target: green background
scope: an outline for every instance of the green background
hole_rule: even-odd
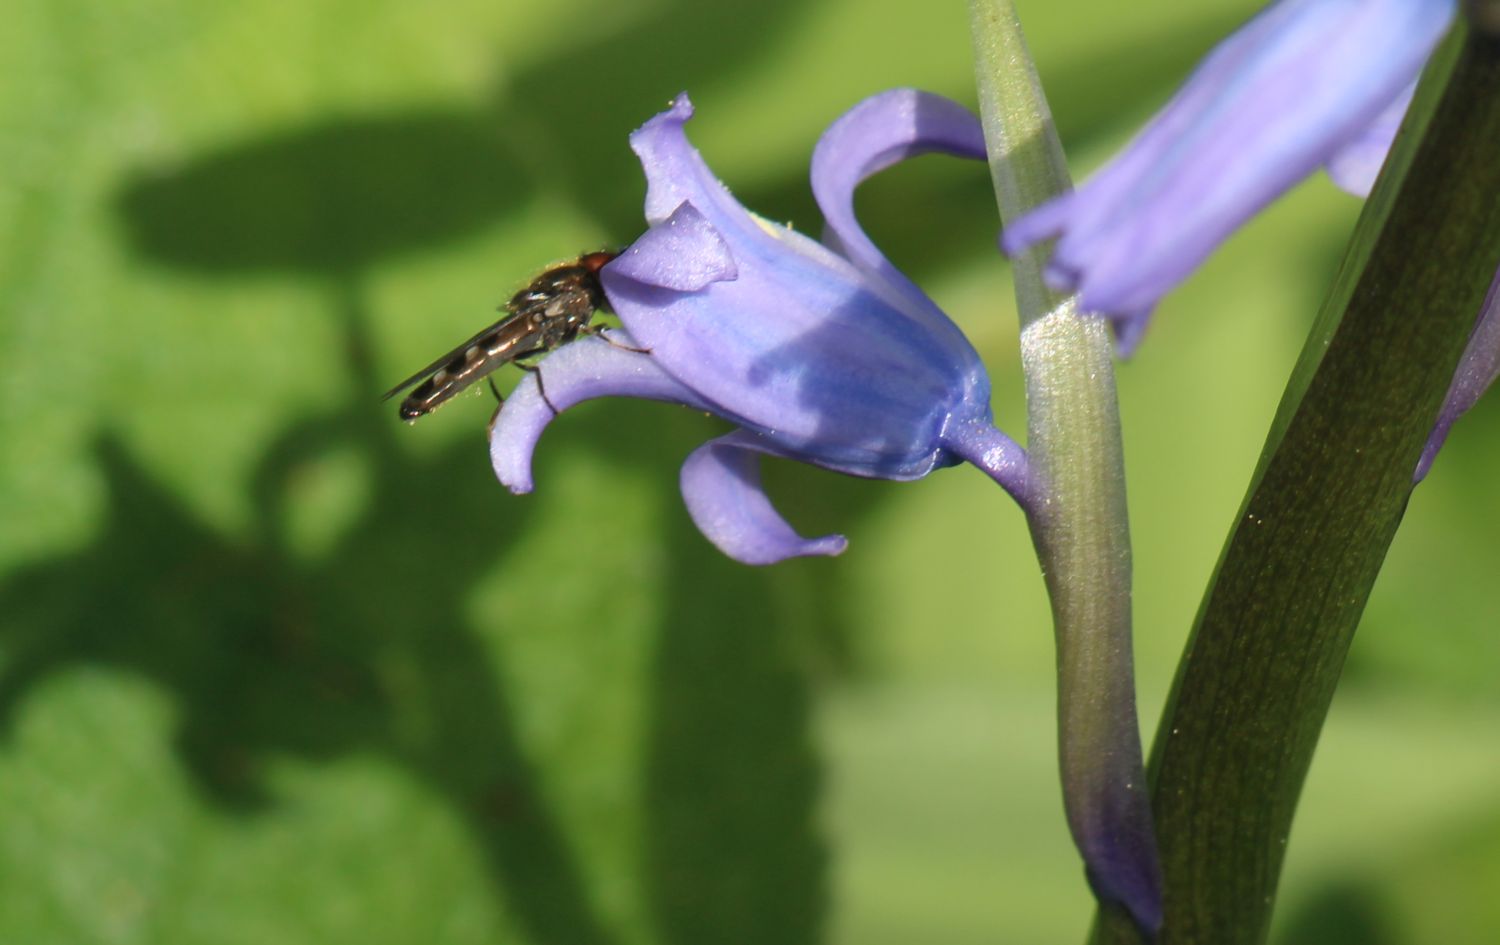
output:
[[[959,467],[914,484],[873,483],[770,462],[769,488],[803,532],[846,532],[845,556],[749,570],[719,557],[693,530],[675,489],[677,464],[721,423],[665,405],[599,401],[568,414],[542,441],[535,495],[514,498],[493,481],[481,436],[492,407],[477,393],[408,428],[379,393],[492,318],[492,308],[546,263],[638,235],[643,185],[624,136],[684,88],[699,107],[692,138],[748,207],[817,232],[804,169],[818,131],[861,96],[903,84],[974,102],[965,10],[881,0],[724,2],[221,0],[10,0],[0,54],[0,404],[0,941],[29,943],[510,942],[548,945],[1079,942],[1091,908],[1062,820],[1053,753],[1051,640],[1045,600],[1020,514],[983,476]],[[1414,501],[1361,629],[1292,835],[1277,936],[1280,943],[1490,943],[1500,922],[1500,655],[1497,533],[1500,405],[1487,402],[1465,419]],[[1358,205],[1318,177],[1243,231],[1161,307],[1147,343],[1120,375],[1136,546],[1138,657],[1148,737],[1201,592]],[[1097,167],[1251,4],[1029,2],[1020,8],[1075,170]],[[990,365],[1000,425],[1023,428],[1012,301],[982,167],[930,157],[887,173],[861,190],[860,213],[876,239],[970,334]]]

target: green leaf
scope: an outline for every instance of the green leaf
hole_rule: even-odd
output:
[[[1167,884],[1167,919],[1162,942],[1237,945],[1264,942],[1297,800],[1354,632],[1411,494],[1413,471],[1500,257],[1500,169],[1492,145],[1500,136],[1500,44],[1459,29],[1435,59],[1287,391],[1258,470],[1199,615],[1153,749],[1151,785]],[[1131,941],[1132,930],[1105,919],[1099,942]]]

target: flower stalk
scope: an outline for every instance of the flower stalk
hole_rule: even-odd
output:
[[[1140,928],[1153,932],[1161,920],[1159,871],[1145,781],[1134,693],[1131,642],[1131,560],[1121,437],[1113,371],[1113,341],[1107,320],[1078,313],[1074,299],[1054,293],[1043,280],[1043,246],[1019,254],[1013,267],[1021,326],[1021,352],[1027,395],[1031,494],[1028,519],[1052,604],[1059,675],[1059,751],[1067,818],[1096,896],[1108,909],[1121,910]],[[1060,144],[1010,0],[970,0],[981,116],[1001,219],[1008,223],[1071,187]]]
[[[1431,63],[1283,399],[1249,494],[1229,537],[1195,626],[1153,746],[1151,781],[1168,905],[1159,941],[1176,945],[1261,945],[1265,940],[1297,801],[1356,626],[1410,496],[1413,471],[1427,441],[1500,258],[1500,216],[1492,199],[1500,190],[1500,167],[1493,159],[1493,142],[1500,138],[1500,41],[1459,27]],[[1096,927],[1095,945],[1139,943],[1137,932],[1107,918]]]

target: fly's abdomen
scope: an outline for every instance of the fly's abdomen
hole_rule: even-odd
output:
[[[456,352],[403,400],[398,412],[403,419],[411,421],[429,413],[474,383],[515,358],[530,352],[525,342],[534,333],[523,330],[529,327],[512,319],[497,325],[493,331],[476,339],[466,347]]]
[[[575,263],[551,268],[537,276],[527,287],[513,296],[505,307],[507,316],[443,358],[407,379],[385,394],[388,399],[416,383],[410,394],[400,403],[399,416],[409,422],[424,416],[500,366],[526,356],[550,350],[570,341],[587,328],[595,310],[603,306],[605,300],[598,273],[616,254],[602,251],[581,256]]]

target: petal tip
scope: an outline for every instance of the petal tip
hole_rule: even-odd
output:
[[[705,535],[725,555],[743,564],[754,566],[765,566],[780,563],[794,558],[811,557],[837,557],[847,550],[848,542],[845,536],[836,533],[809,539],[779,540],[772,543],[743,544]]]
[[[676,95],[669,103],[666,109],[655,114],[629,135],[629,140],[633,150],[639,155],[643,155],[650,151],[650,142],[653,135],[669,129],[680,129],[694,114],[694,107],[685,91]]]
[[[509,424],[503,425],[497,423],[491,432],[490,447],[492,466],[498,480],[511,494],[520,495],[530,493],[534,487],[530,469],[532,453],[535,446],[535,437],[530,430],[512,431]]]
[[[997,239],[998,248],[1007,258],[1014,258],[1030,246],[1032,241],[1028,240],[1025,232],[1019,233],[1010,227],[1001,231]]]
[[[705,443],[686,458],[680,477],[681,492],[690,515],[702,534],[725,555],[744,564],[758,566],[773,564],[795,557],[839,555],[847,548],[847,538],[836,533],[809,539],[798,534],[775,510],[762,488],[759,473],[760,447],[753,435],[740,431]]]
[[[654,224],[627,249],[602,270],[607,293],[612,278],[625,278],[645,285],[683,292],[697,292],[716,282],[733,281],[738,278],[738,268],[728,243],[718,230],[691,201],[683,200],[666,219]]]
[[[502,480],[502,484],[514,495],[523,495],[530,494],[534,489],[533,483],[529,481],[521,482],[506,482]]]
[[[848,541],[845,535],[835,533],[810,540],[806,543],[805,549],[801,554],[805,556],[825,556],[832,557],[841,555],[847,550]]]

